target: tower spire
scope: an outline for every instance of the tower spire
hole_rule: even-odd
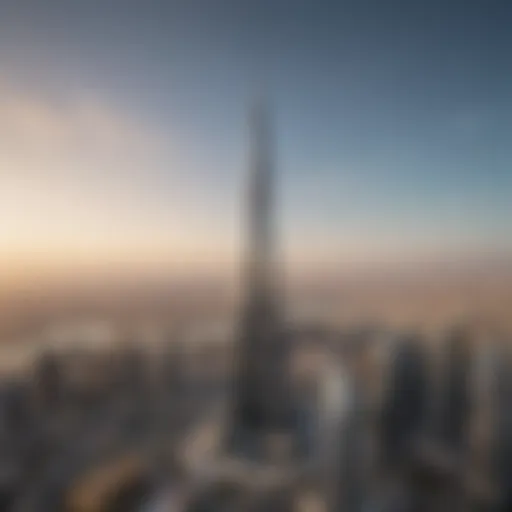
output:
[[[268,106],[261,98],[254,105],[250,113],[251,146],[248,200],[249,209],[248,216],[247,264],[248,264],[246,279],[248,300],[257,293],[266,295],[266,301],[274,300],[272,288],[275,284],[276,273],[275,262],[274,201],[274,189],[275,173],[273,157],[271,117]]]
[[[270,116],[267,105],[261,99],[253,107],[250,118],[251,140],[251,163],[248,200],[249,204],[248,219],[248,245],[245,301],[243,305],[236,358],[234,401],[233,434],[251,438],[250,445],[260,445],[261,437],[264,433],[282,429],[287,417],[287,371],[286,362],[287,354],[277,298],[274,237],[274,176],[272,138]]]

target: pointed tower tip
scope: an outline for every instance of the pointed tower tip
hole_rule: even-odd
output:
[[[250,110],[250,121],[253,127],[256,126],[261,126],[268,123],[269,114],[270,110],[268,100],[263,96],[257,96],[253,101]]]

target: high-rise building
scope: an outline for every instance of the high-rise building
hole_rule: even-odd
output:
[[[63,368],[57,354],[49,352],[42,354],[36,365],[35,371],[34,382],[37,387],[37,394],[39,398],[39,403],[38,405],[42,412],[47,412],[52,411],[58,406],[63,390]]]
[[[459,451],[466,448],[471,406],[471,352],[470,341],[467,334],[459,329],[455,329],[446,340],[444,368],[441,377],[441,393],[439,406],[438,433],[441,442],[445,444],[448,449]]]
[[[274,170],[271,125],[268,111],[262,103],[258,103],[252,112],[251,122],[252,140],[251,168],[249,189],[248,236],[247,266],[245,278],[246,294],[242,312],[238,342],[235,349],[234,401],[230,440],[231,448],[243,452],[260,450],[266,433],[287,430],[291,419],[291,412],[288,381],[288,352],[281,316],[274,239],[274,202]]]
[[[425,352],[420,341],[414,337],[406,337],[394,346],[395,351],[389,373],[389,382],[385,384],[387,389],[382,411],[381,426],[381,452],[386,465],[401,466],[409,456],[408,451],[413,441],[421,432],[425,424],[428,401],[428,367]]]

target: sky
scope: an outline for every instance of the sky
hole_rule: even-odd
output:
[[[248,164],[248,106],[257,95],[264,94],[275,115],[278,181],[280,246],[289,264],[298,268],[332,269],[439,260],[460,262],[512,255],[512,242],[508,219],[512,218],[512,68],[512,6],[505,0],[391,0],[385,1],[267,0],[0,0],[0,264],[3,276],[22,276],[31,273],[83,269],[171,270],[218,269],[231,266],[239,257],[243,219],[243,197]]]

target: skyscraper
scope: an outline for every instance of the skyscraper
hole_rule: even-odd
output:
[[[381,422],[380,426],[383,461],[388,467],[401,467],[410,456],[409,452],[412,440],[421,433],[426,417],[428,398],[428,372],[426,356],[420,341],[413,336],[402,339],[396,345],[389,377],[389,383],[386,383],[387,391],[384,400]]]
[[[233,415],[230,432],[231,448],[238,451],[255,453],[261,449],[264,434],[286,430],[289,425],[291,411],[288,390],[287,350],[278,297],[278,278],[274,240],[273,209],[274,176],[271,125],[268,111],[263,103],[257,103],[251,113],[252,150],[248,200],[249,206],[248,216],[247,265],[245,278],[246,292],[239,329],[239,336],[235,350],[235,366]]]
[[[471,410],[471,367],[472,363],[470,341],[467,333],[459,329],[455,329],[446,340],[444,370],[441,380],[441,392],[439,408],[438,431],[440,441],[445,444],[447,448],[456,451],[460,451],[466,449],[469,422]]]

